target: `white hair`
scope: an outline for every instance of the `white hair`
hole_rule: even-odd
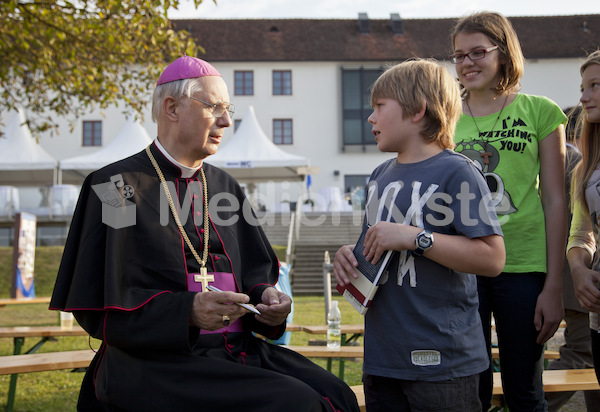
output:
[[[166,97],[170,96],[177,100],[181,99],[183,97],[191,97],[193,93],[199,92],[203,90],[201,77],[185,79],[170,82],[159,85],[157,85],[153,93],[152,100],[152,120],[156,123],[162,110],[162,102]]]

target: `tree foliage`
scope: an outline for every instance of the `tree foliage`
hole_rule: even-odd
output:
[[[54,132],[57,127],[56,117],[67,118],[72,122],[92,108],[105,108],[112,105],[121,107],[124,112],[140,117],[155,82],[166,63],[185,53],[196,56],[200,50],[186,31],[174,31],[167,18],[167,10],[180,4],[180,0],[0,0],[0,110],[23,108],[29,113],[29,127],[35,132],[50,130]],[[203,0],[193,0],[197,8]]]

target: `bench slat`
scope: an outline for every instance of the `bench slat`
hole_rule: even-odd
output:
[[[594,369],[571,369],[569,370],[546,370],[543,372],[544,392],[551,392],[576,391],[583,390],[599,390],[600,386],[597,380]],[[361,412],[366,411],[364,390],[363,385],[355,385],[351,387],[356,396]],[[493,373],[494,383],[493,394],[497,396],[502,394],[500,372]]]
[[[366,412],[366,404],[363,385],[356,385],[350,387],[353,391],[357,399],[357,402],[360,408],[360,412]]]
[[[295,351],[307,357],[341,358],[362,358],[364,355],[364,346],[342,346],[339,350],[335,349],[329,349],[325,346],[301,346],[289,345],[284,347]],[[545,359],[558,359],[560,356],[557,351],[551,351],[547,350],[544,354]],[[497,348],[492,348],[492,356],[494,359],[498,359],[499,353]]]
[[[340,329],[342,334],[364,334],[364,324],[341,324]],[[310,334],[327,334],[327,325],[303,325],[301,330]]]
[[[87,350],[69,351],[61,352],[41,353],[21,355],[4,356],[0,356],[0,375],[24,373],[76,368],[87,367],[90,363],[95,354],[93,350]]]
[[[364,351],[362,346],[342,346],[338,349],[329,349],[325,346],[305,346],[283,345],[281,346],[299,353],[307,357],[341,358],[363,358]]]
[[[88,335],[82,327],[78,326],[74,326],[70,329],[63,329],[59,326],[24,326],[20,327],[0,327],[0,338],[31,337],[46,337],[69,336],[84,336]]]
[[[553,359],[559,359],[561,354],[557,351],[551,350],[545,350],[544,353],[544,359],[548,360]],[[493,347],[491,353],[492,351],[492,358],[495,359],[499,359],[499,350],[497,347]]]
[[[542,377],[544,386],[544,392],[550,392],[576,391],[583,390],[596,390],[600,389],[595,373],[594,369],[571,369],[567,370],[544,370]],[[494,384],[493,389],[493,395],[499,395],[503,394],[500,372],[494,372],[493,377]]]
[[[0,357],[0,374],[7,374],[31,372],[87,367],[96,353],[90,350],[70,351],[23,355],[16,355]],[[573,369],[571,370],[547,370],[543,372],[544,388],[545,392],[552,392],[586,390],[596,390],[600,389],[594,369]],[[298,352],[316,357],[320,356],[351,357],[358,357],[356,353],[362,353],[362,347],[350,346],[341,347],[339,351],[317,346],[287,346],[291,350],[299,349]],[[365,404],[364,393],[362,385],[356,385],[351,387],[357,397],[362,412],[365,410]],[[494,382],[493,395],[502,395],[500,373],[494,373]]]
[[[5,305],[24,304],[48,303],[49,303],[51,299],[50,297],[37,297],[33,298],[4,298],[0,299],[0,307],[7,306]]]

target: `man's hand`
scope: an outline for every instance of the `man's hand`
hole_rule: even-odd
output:
[[[249,303],[249,297],[245,294],[228,291],[220,292],[200,292],[195,295],[190,316],[190,324],[205,330],[216,330],[224,327],[223,320],[224,315],[229,316],[231,323],[247,313],[249,313],[249,311],[235,304],[235,302],[244,303]]]
[[[272,326],[278,326],[285,322],[287,317],[291,310],[292,299],[287,295],[279,291],[273,287],[268,287],[262,292],[262,302],[255,306],[261,313],[261,315],[255,315],[256,319],[263,323]]]

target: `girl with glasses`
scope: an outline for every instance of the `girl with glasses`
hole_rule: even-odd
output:
[[[496,278],[478,277],[479,309],[487,345],[491,349],[491,315],[495,320],[505,401],[511,411],[547,411],[542,382],[544,344],[553,336],[563,316],[562,277],[566,238],[566,213],[564,190],[565,158],[564,113],[555,103],[544,97],[518,93],[524,68],[524,59],[516,33],[507,18],[495,12],[481,12],[459,19],[451,34],[452,54],[449,59],[455,66],[463,97],[463,113],[458,123],[455,136],[456,150],[471,158],[481,169],[492,192],[491,201],[495,207],[503,230],[506,250],[506,263],[502,274]],[[492,393],[492,365],[480,377],[480,396],[484,412],[490,408]]]

